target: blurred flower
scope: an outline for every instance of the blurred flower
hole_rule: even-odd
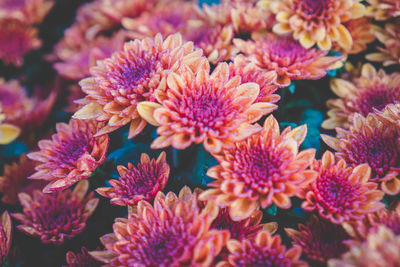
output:
[[[41,140],[38,144],[40,151],[28,153],[28,158],[42,163],[35,168],[36,172],[28,178],[35,179],[40,179],[50,181],[42,191],[46,193],[62,190],[81,180],[89,177],[95,169],[105,161],[109,143],[109,139],[108,135],[104,135],[97,137],[93,136],[99,128],[99,124],[93,121],[82,121],[72,119],[69,124],[61,123],[56,124],[57,133],[53,135],[51,140]]]
[[[156,160],[154,159],[150,159],[146,153],[141,154],[141,160],[137,167],[130,163],[128,163],[128,168],[121,166],[116,167],[120,176],[118,180],[109,180],[111,187],[106,187],[98,188],[96,192],[105,197],[111,198],[110,202],[115,205],[125,206],[130,205],[136,205],[140,200],[151,201],[154,199],[158,192],[163,190],[168,180],[170,169],[168,164],[166,161],[166,155],[163,151]]]
[[[400,254],[398,253],[400,250],[400,235],[396,235],[384,226],[380,226],[377,232],[373,232],[369,234],[366,241],[362,242],[356,241],[348,242],[350,250],[341,257],[341,259],[333,259],[328,262],[328,267],[363,267],[367,266],[382,267],[391,267],[400,266]]]
[[[20,20],[27,24],[40,24],[43,20],[54,4],[54,0],[2,0],[0,3],[0,19],[8,18],[12,18]]]
[[[384,29],[378,28],[373,31],[377,38],[385,47],[376,47],[380,52],[373,53],[366,55],[366,59],[377,62],[381,62],[385,66],[396,65],[400,65],[400,19],[393,23],[386,23]]]
[[[381,21],[391,19],[400,16],[400,2],[397,0],[365,0],[371,5],[367,7],[369,11],[373,15],[376,20]]]
[[[9,143],[13,141],[18,137],[20,133],[20,129],[17,127],[13,125],[5,123],[3,123],[5,116],[2,112],[2,107],[0,102],[0,145],[4,145]],[[0,81],[1,83],[1,79]]]
[[[139,116],[136,108],[138,103],[144,101],[157,101],[153,91],[157,89],[163,91],[167,89],[167,75],[178,71],[182,64],[187,64],[194,70],[198,69],[201,63],[205,59],[201,57],[202,51],[193,48],[192,42],[183,43],[180,34],[171,35],[164,40],[159,33],[154,39],[148,38],[132,41],[125,44],[124,50],[114,53],[112,57],[98,62],[97,66],[91,68],[92,77],[84,79],[80,83],[82,90],[88,95],[79,102],[86,105],[74,114],[74,118],[83,119],[95,119],[109,123],[96,134],[99,135],[111,132],[125,125],[130,123],[129,138],[133,138],[143,130],[147,122]]]
[[[12,237],[12,223],[11,218],[8,212],[4,211],[0,218],[0,263],[2,266],[9,253],[11,245]]]
[[[241,220],[249,216],[260,207],[265,208],[273,203],[280,208],[287,209],[291,207],[290,197],[296,195],[300,188],[311,182],[318,174],[314,171],[306,170],[314,158],[315,150],[309,149],[298,153],[299,147],[305,138],[307,130],[305,124],[292,130],[288,127],[280,135],[278,123],[272,115],[265,120],[263,132],[255,134],[240,142],[236,142],[232,148],[224,150],[216,158],[220,164],[209,169],[206,174],[216,180],[208,184],[213,189],[208,189],[200,195],[200,199],[214,199],[220,206],[229,207],[231,218],[235,221]]]
[[[350,166],[354,167],[360,164],[368,164],[371,168],[372,174],[369,180],[378,183],[384,192],[391,195],[397,195],[400,191],[400,129],[399,125],[382,123],[384,122],[372,113],[365,117],[358,114],[353,117],[353,123],[348,131],[337,127],[337,138],[324,135],[323,140],[331,147],[337,151],[337,156],[347,162]]]
[[[150,102],[143,102],[138,105],[139,114],[150,123],[158,127],[157,133],[161,136],[154,140],[151,146],[154,150],[172,145],[175,149],[185,149],[193,143],[198,144],[202,143],[207,151],[214,153],[219,153],[224,146],[231,146],[234,141],[242,140],[253,133],[261,130],[261,126],[249,124],[258,120],[264,115],[274,110],[276,105],[269,103],[254,103],[259,93],[259,86],[255,83],[241,83],[239,75],[230,79],[228,63],[220,63],[209,76],[210,67],[207,62],[197,74],[186,67],[182,68],[182,75],[174,73],[168,75],[167,83],[170,89],[163,93],[159,89],[156,93],[161,104]]]
[[[0,19],[0,59],[7,65],[12,64],[18,67],[23,66],[23,58],[25,54],[40,47],[41,45],[41,40],[37,38],[38,30],[32,27],[17,19],[9,18]]]
[[[227,242],[227,247],[230,253],[227,258],[216,265],[217,267],[234,266],[263,266],[267,267],[280,266],[294,266],[292,267],[309,266],[306,262],[300,260],[301,252],[301,247],[295,246],[287,250],[285,246],[281,244],[281,239],[279,235],[272,236],[268,231],[260,231],[257,235],[255,239],[251,241],[246,239],[240,241],[232,239]]]
[[[184,187],[177,196],[170,191],[166,196],[160,191],[155,199],[153,206],[145,201],[140,201],[135,212],[130,212],[127,218],[118,218],[113,226],[114,232],[103,236],[101,240],[105,247],[105,251],[94,251],[89,253],[94,257],[110,266],[184,266],[210,266],[223,247],[229,237],[229,232],[209,228],[216,213],[200,212],[197,202],[197,196],[191,192],[189,188]]]
[[[67,239],[71,239],[82,232],[86,226],[86,222],[94,211],[98,203],[98,199],[93,197],[94,193],[92,192],[86,196],[89,185],[88,181],[85,180],[78,183],[75,187],[73,191],[67,190],[50,194],[44,194],[38,190],[34,191],[32,196],[22,192],[18,195],[20,202],[23,207],[23,213],[15,213],[11,215],[22,224],[16,227],[19,230],[30,236],[39,237],[43,243],[47,244],[60,245]]]
[[[378,71],[370,64],[363,64],[361,70],[361,76],[352,79],[352,81],[348,81],[336,78],[331,80],[331,90],[341,98],[335,99],[331,99],[326,102],[329,109],[328,114],[329,118],[322,123],[322,127],[326,129],[333,129],[336,127],[349,128],[353,119],[354,113],[359,113],[364,116],[366,116],[376,110],[382,110],[386,105],[399,102],[400,100],[400,73],[386,74],[382,68]]]
[[[316,215],[312,215],[310,221],[305,224],[298,224],[299,231],[285,227],[286,232],[293,241],[293,244],[300,246],[308,259],[318,262],[325,263],[331,258],[334,258],[342,254],[348,250],[342,241],[346,240],[351,238],[349,237],[341,226],[333,224],[328,221],[319,219]]]
[[[365,6],[361,4],[361,0],[269,0],[260,0],[259,5],[269,8],[276,16],[277,23],[273,28],[274,32],[281,34],[293,33],[293,37],[300,42],[303,47],[308,49],[317,44],[320,49],[325,50],[330,50],[333,42],[337,42],[338,45],[346,50],[350,49],[353,43],[352,37],[348,29],[342,24],[352,19],[356,19],[362,17],[366,12]]]
[[[301,190],[299,197],[306,200],[302,203],[302,208],[307,211],[312,211],[316,210],[322,218],[329,220],[335,224],[362,219],[366,214],[374,212],[385,206],[380,201],[385,194],[381,191],[376,189],[378,184],[368,181],[371,175],[371,170],[368,164],[359,165],[355,168],[349,167],[343,159],[337,160],[332,152],[326,151],[323,155],[321,160],[315,161],[311,168],[319,173],[317,179]]]
[[[326,56],[328,52],[314,49],[305,49],[296,41],[289,37],[279,37],[272,34],[267,34],[264,38],[254,41],[245,41],[241,39],[234,39],[235,46],[259,67],[267,71],[276,71],[278,75],[277,82],[281,88],[290,85],[291,79],[297,80],[304,79],[309,79],[314,80],[319,79],[326,75],[326,71],[340,67],[343,64],[339,61],[340,57],[330,57]]]
[[[82,247],[80,253],[76,253],[76,255],[74,252],[70,251],[67,252],[66,257],[67,265],[63,267],[100,267],[101,263],[97,261],[89,254],[88,250],[84,247]]]
[[[4,165],[4,171],[3,176],[0,177],[0,190],[3,194],[1,200],[3,203],[10,204],[14,205],[19,203],[18,194],[22,192],[30,194],[35,190],[43,188],[45,182],[39,181],[28,180],[27,178],[34,173],[36,164],[34,161],[29,160],[25,154],[20,155],[19,162],[15,162],[9,165]]]

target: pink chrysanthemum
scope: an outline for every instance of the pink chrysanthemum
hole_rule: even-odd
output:
[[[89,185],[88,181],[84,180],[77,184],[73,191],[67,190],[50,194],[44,194],[38,190],[33,192],[32,196],[22,192],[18,195],[20,202],[23,207],[23,213],[15,213],[11,215],[22,224],[16,228],[30,236],[39,237],[43,243],[48,244],[61,245],[65,240],[70,239],[82,232],[86,226],[86,222],[94,211],[98,203],[98,198],[93,198],[94,192],[86,195]]]
[[[12,223],[11,218],[8,212],[6,211],[5,211],[0,218],[0,264],[6,263],[5,262],[10,250],[12,238]]]
[[[369,180],[378,183],[384,192],[391,195],[397,195],[400,191],[400,127],[395,124],[389,124],[385,123],[374,114],[370,114],[365,118],[358,114],[353,117],[353,123],[348,131],[337,127],[337,137],[323,135],[323,140],[331,147],[337,151],[337,156],[345,160],[350,166],[354,167],[360,164],[366,163],[371,167],[372,175]]]
[[[243,139],[255,132],[262,130],[260,126],[251,124],[275,109],[276,105],[265,102],[254,103],[259,93],[259,86],[255,83],[241,83],[239,75],[230,79],[228,63],[220,63],[213,72],[209,75],[210,66],[207,62],[198,73],[194,73],[188,67],[183,68],[181,75],[173,73],[168,76],[167,82],[169,89],[165,93],[158,89],[156,93],[161,104],[150,102],[143,102],[138,105],[138,110],[141,116],[153,125],[158,126],[157,132],[160,136],[150,146],[155,149],[163,148],[171,145],[178,149],[185,149],[193,143],[198,144],[202,143],[207,151],[217,153],[225,146],[230,146],[232,142]]]
[[[227,242],[227,247],[230,253],[227,257],[227,259],[222,261],[215,266],[220,267],[226,267],[230,266],[234,267],[245,266],[261,266],[268,267],[283,266],[304,267],[309,265],[305,262],[300,260],[301,252],[302,252],[301,247],[295,246],[287,250],[285,246],[281,243],[281,239],[279,235],[272,236],[268,231],[260,231],[257,235],[254,240],[249,240],[245,239],[240,241],[232,239]]]
[[[320,220],[317,216],[313,215],[310,220],[305,225],[301,224],[298,225],[299,231],[293,229],[287,228],[285,230],[295,245],[302,247],[303,252],[307,257],[309,259],[316,262],[326,263],[329,259],[337,257],[347,251],[347,249],[343,241],[350,239],[350,237],[340,225],[336,225],[324,220]]]
[[[185,187],[181,191],[178,198],[172,191],[165,196],[162,192],[158,193],[152,205],[145,201],[139,202],[136,213],[129,213],[128,218],[118,218],[113,226],[114,232],[103,236],[101,240],[105,247],[104,251],[89,252],[92,256],[110,266],[210,266],[215,258],[220,252],[229,237],[229,231],[209,229],[214,215],[207,212],[200,212],[197,202],[197,195],[191,193],[189,189]]]
[[[277,83],[282,87],[288,86],[292,80],[309,79],[313,80],[323,78],[328,70],[340,67],[342,63],[339,61],[340,57],[332,57],[326,56],[328,52],[314,49],[305,49],[296,41],[289,37],[278,37],[272,34],[267,34],[265,37],[255,41],[246,41],[239,39],[234,40],[235,46],[250,59],[254,61],[257,66],[267,71],[277,71]]]
[[[326,129],[333,129],[336,127],[349,128],[353,120],[354,113],[359,113],[364,116],[366,116],[376,110],[381,111],[386,105],[400,102],[400,73],[386,74],[382,68],[378,71],[370,64],[363,64],[361,70],[361,77],[353,78],[352,82],[341,79],[335,79],[331,80],[331,90],[341,98],[335,99],[331,99],[326,102],[329,109],[328,114],[329,118],[322,123],[322,127]]]
[[[140,117],[137,111],[137,103],[144,101],[156,101],[154,93],[156,89],[163,91],[167,89],[166,76],[179,70],[182,64],[188,64],[193,70],[197,70],[201,64],[205,59],[201,57],[202,51],[194,48],[191,42],[183,43],[182,39],[180,34],[171,35],[164,40],[159,33],[154,39],[148,38],[141,40],[136,40],[125,44],[124,50],[114,53],[111,58],[98,62],[97,66],[91,68],[92,77],[85,79],[80,82],[82,89],[87,95],[81,102],[87,104],[74,114],[74,117],[80,119],[94,119],[98,121],[104,121],[108,122],[106,126],[99,131],[97,135],[104,134],[115,130],[130,123],[129,138],[133,138],[143,130],[146,125],[146,121]]]
[[[314,171],[306,170],[314,158],[315,150],[309,149],[298,153],[299,147],[306,135],[306,126],[301,126],[291,130],[289,126],[280,134],[278,122],[271,115],[265,121],[263,131],[235,144],[232,148],[223,150],[220,155],[215,155],[220,165],[208,169],[207,175],[217,180],[208,184],[211,188],[200,195],[200,199],[214,199],[221,206],[230,207],[230,217],[236,221],[246,218],[260,207],[265,208],[274,203],[280,208],[286,209],[291,206],[290,197],[296,195],[300,188],[311,182],[318,174]]]
[[[327,150],[323,155],[321,160],[315,161],[312,166],[312,169],[318,172],[318,178],[302,190],[298,196],[306,200],[302,204],[302,208],[307,211],[312,211],[316,210],[321,216],[335,224],[339,224],[350,221],[359,220],[369,213],[374,212],[385,206],[380,200],[384,197],[384,193],[377,189],[377,184],[373,182],[368,181],[371,175],[371,170],[368,164],[359,165],[355,168],[349,167],[343,159],[339,160],[335,159],[334,154]]]
[[[2,0],[0,3],[0,19],[8,18],[12,18],[17,19],[25,23],[30,24],[40,24],[43,20],[54,4],[54,0]]]
[[[400,17],[400,2],[397,0],[366,0],[370,5],[369,7],[368,5],[369,12],[371,12],[375,19],[379,21],[382,21],[390,19],[397,17]]]
[[[67,265],[63,267],[100,267],[101,263],[97,261],[89,254],[88,250],[84,247],[82,247],[80,252],[75,254],[74,252],[70,251],[68,251],[66,255],[66,259]]]
[[[42,163],[35,168],[36,172],[28,178],[35,179],[41,179],[49,182],[42,191],[47,193],[62,190],[83,179],[88,178],[97,167],[105,161],[109,143],[109,139],[108,135],[103,135],[99,137],[93,137],[98,130],[99,124],[93,121],[82,121],[72,119],[69,124],[59,123],[56,125],[57,133],[53,135],[51,140],[42,140],[38,143],[40,151],[28,153],[28,158]]]
[[[166,156],[165,152],[162,152],[157,159],[150,159],[148,155],[144,153],[141,156],[141,160],[137,167],[130,163],[128,163],[128,168],[121,166],[116,167],[120,176],[118,180],[109,180],[111,187],[103,187],[96,190],[99,194],[105,197],[111,198],[110,202],[115,205],[126,206],[135,206],[140,200],[151,201],[154,199],[158,192],[163,190],[168,180],[170,169],[168,164],[166,161]]]

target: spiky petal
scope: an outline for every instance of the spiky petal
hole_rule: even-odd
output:
[[[13,229],[11,218],[8,212],[4,211],[0,218],[0,264],[1,264],[5,263],[5,259],[6,259],[9,253],[11,245],[12,237],[12,227]]]

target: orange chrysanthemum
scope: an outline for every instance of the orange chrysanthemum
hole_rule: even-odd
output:
[[[370,64],[363,64],[361,71],[361,76],[353,79],[352,81],[348,81],[341,79],[335,79],[331,80],[331,90],[341,98],[328,100],[327,105],[329,109],[328,114],[329,118],[322,123],[322,127],[326,129],[333,129],[336,127],[349,128],[352,122],[355,113],[359,113],[364,116],[366,116],[376,110],[382,110],[387,104],[396,103],[400,101],[400,73],[386,74],[382,68],[377,72],[375,68]]]
[[[400,129],[399,125],[385,123],[374,114],[370,114],[366,117],[362,117],[360,114],[356,114],[353,119],[353,123],[348,131],[337,127],[337,137],[323,135],[323,140],[331,147],[337,151],[337,156],[347,162],[350,166],[354,167],[360,164],[368,164],[371,168],[372,174],[370,181],[379,183],[382,190],[386,193],[392,195],[397,195],[400,191]]]
[[[274,203],[280,208],[286,209],[291,207],[290,197],[296,195],[301,187],[305,186],[313,180],[318,174],[314,171],[306,170],[314,158],[315,150],[309,149],[298,153],[299,146],[305,138],[307,130],[305,124],[292,130],[288,127],[280,135],[278,123],[272,115],[265,120],[263,131],[240,142],[236,142],[233,147],[222,151],[220,155],[215,155],[220,165],[209,168],[207,175],[217,180],[207,185],[213,187],[200,195],[200,199],[214,199],[219,205],[229,207],[231,218],[236,221],[246,218],[260,207],[265,208]]]
[[[87,247],[82,247],[80,252],[75,254],[74,252],[70,251],[68,251],[66,255],[66,259],[67,265],[63,266],[64,267],[100,267],[101,263],[97,261],[91,256],[86,248]]]
[[[98,198],[93,198],[94,192],[86,195],[89,185],[88,181],[84,180],[77,184],[73,191],[67,190],[50,194],[44,194],[38,190],[33,192],[32,196],[22,192],[18,195],[20,202],[23,207],[23,213],[15,213],[11,215],[21,223],[17,229],[31,236],[39,237],[43,243],[48,244],[61,245],[65,240],[70,239],[82,232],[86,226],[86,222],[94,211],[98,203]]]
[[[371,174],[371,170],[368,164],[359,165],[355,168],[349,167],[343,159],[339,160],[335,159],[334,154],[327,150],[323,155],[321,160],[315,161],[312,166],[312,169],[318,172],[318,178],[302,190],[298,196],[306,200],[302,204],[302,208],[307,211],[312,211],[316,210],[321,216],[335,224],[362,219],[366,214],[374,212],[385,206],[380,200],[384,197],[384,193],[377,189],[377,184],[369,181]]]
[[[229,237],[229,231],[210,229],[210,225],[216,214],[206,212],[210,210],[205,208],[205,212],[200,212],[197,202],[197,195],[191,193],[190,188],[184,187],[178,197],[170,191],[166,196],[160,191],[155,199],[153,206],[145,201],[140,201],[137,207],[137,211],[129,213],[128,218],[117,218],[113,227],[114,233],[103,236],[101,240],[107,250],[90,252],[92,256],[110,266],[210,266],[215,258],[220,252]]]
[[[398,253],[400,250],[400,235],[396,235],[386,227],[380,226],[377,231],[369,234],[366,241],[363,242],[357,241],[348,242],[350,250],[341,257],[341,259],[333,259],[328,262],[328,267],[363,267],[367,266],[380,267],[393,267],[400,266],[400,254]]]
[[[376,20],[381,21],[386,20],[400,16],[400,2],[397,0],[366,0],[370,5],[369,7],[368,5],[369,12],[373,15]]]
[[[178,149],[185,149],[193,143],[198,144],[202,143],[207,151],[218,154],[224,146],[230,146],[232,142],[243,139],[252,134],[261,130],[261,126],[249,124],[258,120],[264,115],[274,110],[276,105],[265,102],[254,103],[259,94],[259,86],[255,83],[246,83],[242,84],[239,75],[230,79],[228,63],[220,63],[213,72],[209,75],[210,66],[206,61],[199,73],[195,73],[187,67],[183,67],[181,75],[174,73],[168,75],[167,83],[170,88],[165,93],[160,90],[156,91],[157,97],[161,104],[150,102],[143,102],[138,105],[139,114],[151,124],[159,127],[156,132],[160,135],[150,146],[155,149],[163,148],[171,145]]]
[[[24,153],[20,158],[18,163],[14,163],[9,165],[4,165],[4,171],[3,176],[0,177],[0,190],[3,194],[1,201],[8,204],[17,204],[19,200],[18,199],[18,194],[22,192],[30,194],[37,189],[42,189],[45,183],[41,181],[34,181],[26,179],[35,172],[36,163],[28,159]]]
[[[232,239],[227,242],[227,247],[230,253],[227,258],[216,265],[218,267],[226,267],[233,266],[231,267],[248,266],[262,266],[266,267],[283,266],[304,267],[309,265],[305,262],[300,260],[301,252],[302,252],[301,247],[295,246],[287,250],[285,246],[281,242],[281,237],[278,235],[273,236],[267,231],[260,231],[257,235],[254,240],[249,240],[245,239],[240,241]]]
[[[23,62],[23,58],[25,54],[40,47],[42,42],[37,38],[38,33],[38,29],[29,26],[17,19],[9,18],[5,19],[0,19],[0,59],[6,64],[13,64],[17,66],[22,66]]]
[[[7,211],[4,211],[0,218],[0,264],[6,263],[5,262],[10,250],[12,238],[12,227],[13,229],[11,217]]]
[[[361,4],[361,0],[260,0],[259,5],[269,8],[275,14],[278,22],[273,28],[274,32],[281,34],[293,33],[293,37],[300,42],[303,47],[308,49],[317,44],[320,49],[325,50],[329,50],[334,42],[344,49],[349,50],[353,43],[349,30],[343,24],[351,19],[357,19],[363,16],[366,12],[365,6]]]
[[[151,201],[154,199],[158,192],[163,190],[168,180],[170,169],[168,164],[166,161],[166,155],[163,151],[156,160],[154,159],[150,160],[149,156],[144,153],[141,156],[141,160],[137,167],[130,163],[128,163],[128,168],[122,166],[118,166],[117,169],[120,176],[118,180],[109,180],[111,187],[103,187],[96,190],[99,194],[105,197],[111,198],[110,202],[115,205],[125,206],[132,205],[130,206],[136,205],[140,200]]]
[[[398,20],[393,23],[386,23],[384,29],[380,28],[375,29],[374,33],[379,41],[385,46],[383,47],[376,47],[380,52],[373,53],[366,55],[366,59],[377,62],[382,62],[384,66],[396,65],[400,65],[400,19],[396,19]]]
[[[41,179],[49,182],[43,190],[46,193],[62,190],[81,180],[89,177],[97,167],[105,161],[109,142],[109,135],[103,135],[99,137],[93,137],[98,130],[99,124],[93,121],[82,121],[72,119],[69,124],[61,123],[56,124],[57,133],[53,135],[51,140],[41,140],[38,144],[40,151],[28,153],[28,158],[42,163],[35,168],[36,172],[28,178],[35,179]]]
[[[305,79],[310,79],[312,80],[319,79],[326,75],[326,71],[340,67],[342,64],[339,57],[330,57],[326,56],[328,52],[314,49],[305,49],[296,41],[289,37],[278,37],[272,34],[267,34],[265,37],[255,41],[245,41],[241,39],[234,39],[235,46],[259,67],[267,71],[276,71],[278,76],[277,81],[280,87],[285,87],[289,85],[292,79],[296,80]]]
[[[298,225],[299,231],[293,229],[287,228],[285,230],[295,245],[302,247],[303,252],[309,260],[316,262],[325,263],[330,259],[338,256],[347,251],[347,249],[343,242],[344,241],[349,239],[350,237],[340,225],[336,225],[326,220],[320,220],[317,216],[313,215],[310,220],[305,225],[301,224]]]
[[[196,71],[205,59],[201,57],[202,51],[194,48],[191,42],[183,43],[182,39],[180,34],[171,35],[164,40],[159,33],[154,39],[148,38],[132,41],[125,44],[124,50],[114,53],[111,58],[98,62],[97,66],[91,68],[92,77],[86,78],[80,82],[82,89],[87,95],[80,103],[87,104],[74,114],[74,118],[83,119],[94,119],[98,121],[106,121],[107,125],[99,131],[97,135],[108,133],[130,123],[129,138],[133,138],[143,130],[146,125],[146,121],[140,117],[137,111],[137,103],[144,101],[156,101],[154,93],[156,89],[163,91],[167,89],[167,75],[178,71],[184,63]]]

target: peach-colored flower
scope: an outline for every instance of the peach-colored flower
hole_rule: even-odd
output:
[[[356,19],[365,15],[366,9],[364,5],[360,3],[362,0],[260,0],[259,5],[269,8],[276,16],[277,24],[272,28],[276,33],[283,34],[292,33],[294,38],[299,41],[304,48],[310,48],[316,44],[323,50],[328,50],[332,47],[332,42],[335,42],[341,47],[346,50],[350,49],[353,43],[349,30],[343,24],[351,19]]]
[[[227,243],[227,247],[230,252],[226,259],[220,262],[215,266],[220,267],[226,267],[230,266],[234,267],[245,266],[266,266],[264,267],[283,266],[304,267],[309,265],[305,262],[300,260],[301,252],[302,252],[301,247],[297,246],[287,249],[281,242],[281,238],[278,234],[273,236],[267,231],[260,231],[257,235],[254,240],[249,240],[245,239],[240,241],[231,238]]]
[[[151,201],[154,199],[158,192],[163,190],[168,180],[170,169],[168,164],[166,161],[166,156],[165,152],[162,152],[157,159],[150,159],[148,155],[144,153],[141,156],[141,160],[137,167],[130,163],[128,163],[128,168],[122,166],[118,166],[117,169],[120,176],[118,180],[109,180],[111,187],[103,187],[96,190],[99,194],[105,197],[111,198],[110,202],[115,205],[125,206],[132,205],[136,205],[140,200]]]
[[[153,92],[157,89],[163,91],[167,89],[167,75],[180,70],[182,64],[186,64],[196,71],[205,59],[201,57],[202,51],[194,48],[191,42],[183,43],[182,39],[180,34],[171,35],[164,40],[159,33],[154,39],[150,38],[132,41],[125,44],[124,50],[114,53],[112,57],[98,62],[97,66],[91,68],[92,76],[81,81],[80,85],[87,96],[80,101],[84,106],[74,114],[74,118],[83,119],[93,119],[108,123],[96,134],[99,135],[111,132],[125,125],[130,123],[129,138],[133,138],[143,130],[146,125],[146,121],[140,117],[137,111],[137,103],[144,101],[157,101]]]
[[[74,252],[70,251],[68,251],[66,255],[66,259],[67,265],[63,266],[66,267],[100,267],[101,263],[97,261],[91,256],[86,248],[87,247],[82,247],[80,252],[75,254]]]
[[[0,58],[6,65],[11,64],[15,65],[18,67],[23,65],[23,58],[25,54],[40,47],[41,45],[41,40],[37,38],[38,33],[37,29],[32,27],[17,19],[11,18],[6,18],[4,19],[0,19]]]
[[[302,208],[307,211],[317,211],[319,215],[335,224],[339,224],[350,221],[359,220],[369,213],[374,212],[385,206],[380,200],[384,197],[384,193],[377,189],[377,184],[369,181],[371,174],[371,170],[368,164],[363,164],[353,168],[347,165],[345,161],[336,159],[332,152],[326,151],[323,155],[321,160],[315,161],[312,166],[312,169],[318,172],[318,178],[300,191],[299,197],[306,200],[302,203]]]
[[[373,15],[376,20],[381,21],[391,19],[400,16],[400,2],[397,0],[366,0],[370,6],[368,6],[368,11]]]
[[[150,102],[143,102],[138,105],[139,114],[151,124],[158,126],[157,133],[161,136],[153,141],[151,147],[157,149],[172,146],[178,149],[185,149],[193,143],[198,144],[202,143],[207,151],[217,153],[225,146],[231,146],[233,141],[241,140],[254,133],[261,130],[261,126],[249,124],[258,120],[264,115],[274,110],[276,105],[265,102],[254,103],[259,93],[259,86],[255,83],[241,83],[239,75],[230,79],[228,63],[220,63],[209,76],[210,65],[206,63],[198,73],[194,73],[187,67],[183,67],[181,76],[175,73],[168,75],[167,83],[170,89],[165,92],[158,90],[156,94],[161,104]]]
[[[41,23],[44,18],[50,10],[54,4],[54,0],[2,0],[0,3],[0,19],[8,18],[12,18],[20,20],[28,24],[37,24]]]
[[[93,121],[82,121],[72,119],[69,124],[61,123],[56,124],[57,133],[53,135],[51,140],[42,140],[38,143],[40,151],[28,153],[28,157],[41,163],[35,168],[36,172],[28,178],[35,179],[40,179],[50,182],[42,191],[46,193],[62,190],[81,180],[89,177],[97,167],[105,161],[109,142],[108,134],[97,137],[93,136],[99,130],[99,124]]]
[[[5,263],[5,259],[6,259],[9,253],[11,245],[12,237],[12,223],[11,218],[8,212],[6,211],[5,210],[0,218],[0,264],[1,264]]]
[[[16,228],[28,235],[40,238],[43,243],[48,244],[61,245],[65,240],[70,239],[82,232],[86,226],[86,222],[94,211],[98,203],[98,199],[93,197],[94,193],[92,192],[86,195],[89,185],[88,181],[85,180],[78,183],[75,187],[73,191],[67,190],[50,194],[44,194],[38,190],[33,192],[32,196],[22,192],[18,195],[20,202],[23,207],[23,213],[15,213],[11,215],[21,223]]]
[[[399,102],[400,100],[400,73],[386,74],[382,68],[378,71],[370,64],[364,64],[361,69],[361,76],[354,78],[350,81],[338,78],[331,80],[331,90],[341,98],[328,100],[327,105],[329,109],[328,114],[329,118],[322,123],[322,127],[326,129],[333,129],[336,127],[349,128],[353,119],[354,113],[359,113],[364,116],[366,116],[376,110],[382,110],[386,105]]]
[[[305,124],[292,130],[288,127],[280,134],[278,123],[272,115],[265,120],[263,132],[253,135],[240,142],[236,142],[233,147],[222,151],[220,155],[216,155],[219,165],[211,167],[206,174],[216,180],[207,185],[213,187],[200,194],[200,199],[214,199],[219,205],[230,208],[230,217],[236,221],[246,218],[259,208],[265,208],[273,203],[280,208],[286,209],[291,207],[290,197],[295,196],[301,187],[305,186],[313,180],[317,175],[316,171],[306,170],[314,158],[315,150],[310,148],[299,153],[299,147],[305,138],[307,130]]]
[[[229,232],[225,230],[210,229],[211,222],[215,217],[215,212],[209,213],[210,209],[206,208],[201,212],[197,204],[197,194],[192,194],[189,188],[184,187],[177,196],[171,192],[166,195],[159,191],[152,205],[145,201],[140,201],[135,212],[130,212],[127,218],[117,218],[113,227],[114,233],[103,236],[101,240],[105,247],[105,251],[97,251],[89,252],[92,256],[110,266],[210,266],[215,258],[220,252],[229,237]]]
[[[323,78],[328,70],[337,68],[341,66],[340,57],[334,57],[326,56],[328,52],[314,49],[305,49],[296,41],[289,37],[280,37],[272,34],[268,34],[263,38],[253,41],[245,41],[241,39],[234,39],[235,46],[259,67],[267,71],[277,71],[277,82],[281,87],[285,87],[289,85],[292,80],[309,79],[313,80]]]

